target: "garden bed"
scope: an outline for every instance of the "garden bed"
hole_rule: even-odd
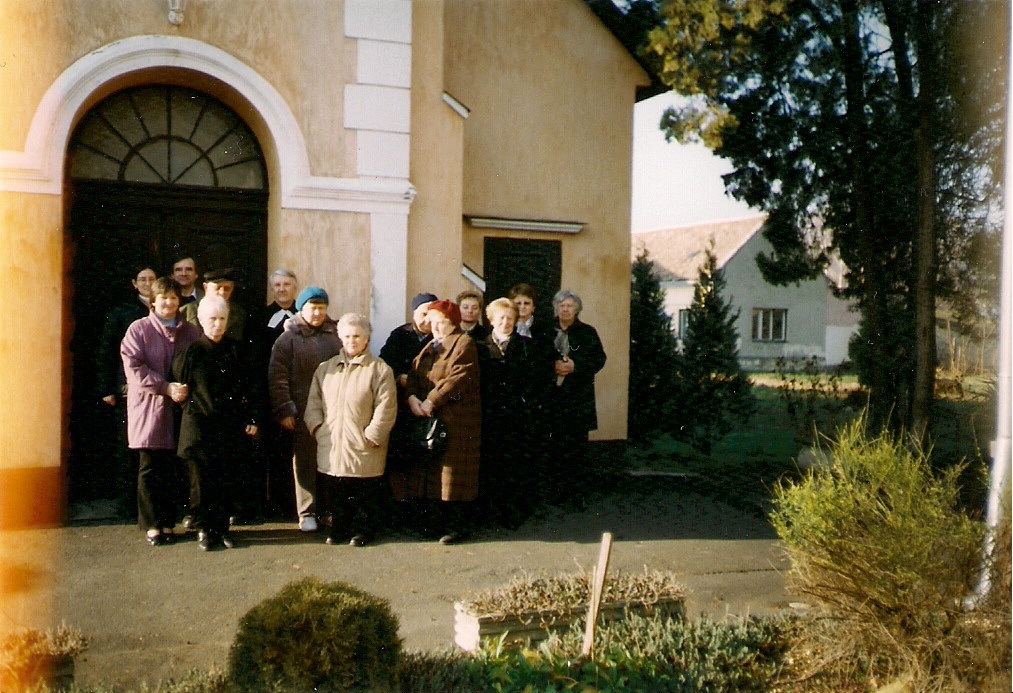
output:
[[[583,621],[587,617],[590,595],[589,576],[581,573],[543,577],[522,576],[502,588],[481,593],[470,600],[455,603],[454,642],[465,651],[476,651],[483,638],[505,638],[506,643],[530,643],[546,639],[552,634],[570,629],[575,622]],[[601,622],[622,620],[628,615],[681,617],[685,615],[685,590],[670,573],[646,572],[633,575],[617,574],[606,583],[598,617]]]

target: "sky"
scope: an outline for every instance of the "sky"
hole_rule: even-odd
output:
[[[745,204],[725,195],[721,175],[730,172],[731,164],[713,155],[702,145],[684,145],[666,142],[658,124],[664,110],[674,99],[669,92],[640,102],[635,106],[634,123],[633,184],[631,230],[636,232],[746,216],[756,212]]]

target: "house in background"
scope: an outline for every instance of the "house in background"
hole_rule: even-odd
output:
[[[725,298],[740,313],[736,323],[740,363],[746,370],[771,370],[779,358],[800,359],[815,357],[824,365],[835,366],[847,360],[848,339],[857,329],[858,316],[847,302],[834,295],[832,280],[825,277],[786,286],[773,286],[764,280],[756,263],[757,254],[771,252],[772,248],[761,232],[766,216],[761,214],[742,218],[633,234],[631,251],[633,260],[646,250],[658,276],[665,295],[665,310],[672,317],[673,328],[680,337],[684,335],[699,270],[713,241],[713,251],[726,279]]]
[[[105,0],[98,2],[37,1],[0,3],[3,61],[0,118],[0,308],[20,318],[3,322],[0,344],[5,363],[0,419],[18,424],[0,427],[0,527],[60,524],[67,508],[68,481],[103,479],[106,455],[91,445],[100,433],[88,418],[96,405],[93,353],[105,311],[129,297],[134,263],[153,263],[165,274],[180,253],[195,256],[199,270],[234,267],[243,278],[235,299],[250,309],[266,304],[267,273],[280,266],[294,270],[303,286],[317,283],[329,292],[333,316],[352,310],[371,317],[374,351],[392,329],[408,319],[408,302],[420,290],[448,297],[477,286],[492,300],[521,280],[540,288],[541,310],[560,287],[582,294],[586,321],[598,327],[609,361],[597,380],[598,441],[626,438],[632,129],[634,104],[652,84],[647,73],[609,27],[616,8],[596,0],[270,0]]]

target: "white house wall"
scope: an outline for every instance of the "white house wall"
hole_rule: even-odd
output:
[[[814,356],[831,364],[838,363],[846,357],[846,339],[843,356],[836,349],[829,360],[826,348],[827,340],[831,335],[836,346],[841,341],[836,332],[832,335],[826,326],[828,289],[824,280],[820,279],[783,287],[766,284],[754,260],[760,252],[770,252],[770,245],[758,232],[741,247],[735,255],[725,263],[723,269],[726,282],[724,298],[740,311],[736,326],[741,364],[748,369],[769,369],[778,357],[803,358]],[[752,308],[786,309],[788,313],[787,322],[787,339],[783,342],[752,341]],[[666,311],[672,316],[673,328],[677,330],[679,312],[692,304],[695,278],[691,281],[676,281],[663,283]]]

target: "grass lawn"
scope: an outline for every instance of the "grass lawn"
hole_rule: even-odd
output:
[[[815,430],[821,436],[830,436],[840,424],[860,415],[863,394],[854,375],[843,375],[833,384],[829,384],[825,375],[799,374],[793,384],[795,393],[789,398],[781,388],[785,381],[776,373],[750,374],[758,409],[747,421],[716,444],[709,457],[665,435],[645,445],[629,446],[626,462],[630,472],[643,474],[660,473],[684,475],[690,489],[742,510],[765,516],[769,509],[770,489],[783,476],[801,474],[795,460],[801,450],[813,442]],[[936,467],[945,467],[963,462],[968,466],[963,476],[964,502],[971,511],[982,506],[987,488],[987,447],[994,425],[994,409],[986,381],[966,381],[959,397],[948,396],[937,400],[933,408],[932,439],[932,461]]]

